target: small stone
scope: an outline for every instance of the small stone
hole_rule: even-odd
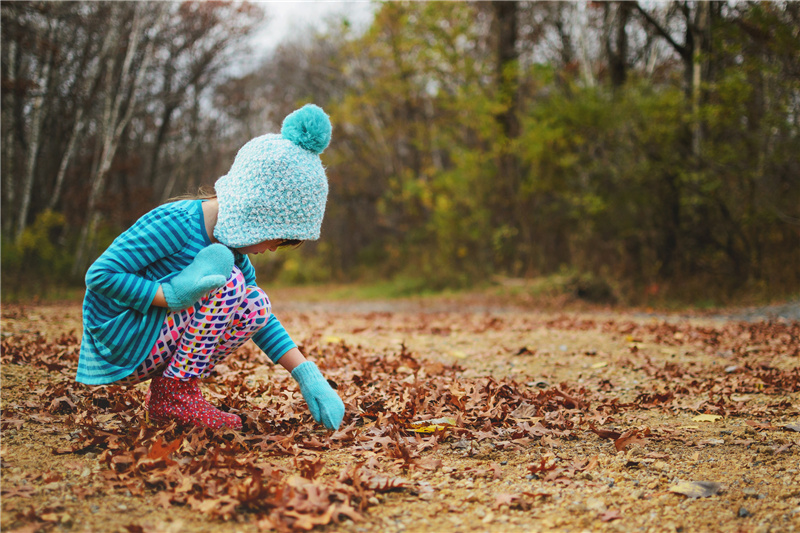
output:
[[[652,464],[651,467],[655,470],[663,471],[668,469],[669,465],[665,462],[660,460],[658,460]]]
[[[738,517],[743,518],[748,517],[753,515],[744,507],[740,507],[738,511]]]
[[[604,512],[607,508],[605,503],[601,498],[592,497],[587,499],[585,504],[587,509],[594,511],[600,512]]]

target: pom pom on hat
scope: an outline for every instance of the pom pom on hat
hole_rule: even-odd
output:
[[[316,154],[321,154],[330,143],[332,127],[328,116],[318,105],[308,104],[286,116],[282,124],[281,136],[303,148]]]
[[[330,143],[332,130],[329,118],[319,106],[309,104],[293,112],[284,119],[281,134],[266,134],[250,140],[239,150],[228,173],[217,180],[215,187],[219,204],[219,211],[213,236],[228,247],[241,248],[272,239],[317,240],[319,236],[327,199],[328,189],[327,177],[319,155]]]

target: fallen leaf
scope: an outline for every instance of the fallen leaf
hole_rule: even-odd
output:
[[[797,432],[800,432],[800,423],[789,423],[791,424],[784,425],[783,428],[786,429]]]
[[[451,417],[445,417],[422,421],[411,422],[411,431],[418,433],[432,433],[435,431],[440,431],[456,425],[457,421]]]
[[[617,451],[624,451],[629,446],[633,444],[644,444],[646,441],[646,437],[649,432],[649,430],[642,431],[638,429],[633,429],[626,432],[613,442]]]
[[[720,483],[707,481],[681,481],[676,485],[669,488],[670,492],[681,494],[694,499],[694,498],[709,497],[715,495],[720,492],[722,486]]]
[[[713,414],[702,414],[692,418],[692,421],[699,422],[714,422],[717,420],[722,418],[722,416]]]
[[[618,519],[622,518],[620,511],[616,509],[609,509],[600,515],[599,517],[602,522],[609,522]]]
[[[590,430],[602,438],[615,440],[620,438],[621,434],[618,432],[612,430],[598,429],[593,425],[590,425]]]
[[[795,443],[790,443],[779,447],[775,449],[774,454],[779,454],[785,452],[791,448],[794,444]]]
[[[750,426],[758,429],[771,430],[775,430],[779,428],[769,423],[756,422],[754,421],[748,420],[744,422]]]
[[[504,506],[506,506],[510,508],[517,502],[522,498],[520,494],[501,493],[496,496],[495,501],[493,508],[498,509]]]
[[[511,417],[518,419],[526,419],[537,418],[537,412],[539,414],[540,406],[534,404],[528,403],[524,403],[519,406],[514,410],[510,414]]]

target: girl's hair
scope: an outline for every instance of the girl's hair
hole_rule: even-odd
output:
[[[204,186],[206,185],[200,187],[196,193],[188,193],[170,198],[167,202],[168,203],[184,200],[209,200],[218,198],[213,186]],[[298,247],[303,244],[304,240],[292,239],[283,239],[277,246],[277,248]]]
[[[169,198],[166,203],[169,203],[184,200],[208,200],[217,198],[217,194],[213,186],[204,185],[199,187],[196,193],[187,193]]]

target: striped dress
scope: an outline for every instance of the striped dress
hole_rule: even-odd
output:
[[[185,200],[162,205],[141,217],[134,225],[117,237],[106,251],[95,261],[86,274],[87,289],[83,305],[83,334],[76,380],[82,383],[95,385],[112,383],[130,375],[146,358],[157,338],[168,311],[164,308],[150,305],[161,283],[170,279],[190,264],[199,251],[212,243],[205,229],[201,200]],[[290,349],[296,346],[276,317],[272,314],[266,325],[253,336],[254,341],[274,363]],[[255,271],[247,256],[234,251],[235,263],[243,273],[247,285],[256,285]]]

